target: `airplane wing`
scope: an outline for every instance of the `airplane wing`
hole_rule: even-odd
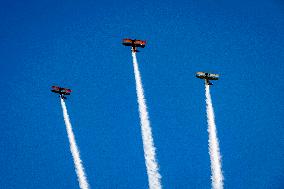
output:
[[[146,44],[146,41],[139,40],[135,40],[137,41],[134,41],[135,46],[141,47],[144,48]]]
[[[201,79],[205,79],[205,77],[206,77],[204,72],[197,72],[196,75],[196,77]]]
[[[65,89],[66,94],[67,93],[71,93],[73,91],[70,89]]]
[[[52,86],[52,89],[59,89],[61,87],[56,86]]]
[[[132,39],[125,38],[124,40],[123,38],[123,42],[127,42],[130,43],[132,42]]]
[[[195,74],[200,75],[205,75],[205,73],[203,72],[198,72]]]
[[[63,88],[64,89],[60,92],[65,95],[71,95],[69,94],[73,91],[71,89]]]
[[[56,86],[52,86],[52,91],[59,91],[60,89],[60,87]]]
[[[211,80],[218,80],[219,78],[219,74],[210,74],[208,78]]]
[[[130,39],[123,39],[123,40],[122,44],[126,46],[132,46],[132,40]]]

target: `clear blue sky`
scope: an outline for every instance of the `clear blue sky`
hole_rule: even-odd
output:
[[[164,189],[188,189],[193,188],[206,189],[210,188],[210,162],[208,152],[208,140],[203,81],[195,78],[195,71],[208,71],[221,74],[220,80],[214,83],[211,92],[214,107],[222,157],[225,188],[232,189],[279,189],[284,187],[284,129],[283,125],[284,103],[284,64],[284,3],[279,0],[261,0],[249,3],[245,1],[212,1],[208,0],[190,1],[170,0],[140,1],[58,1],[0,1],[0,83],[2,89],[0,95],[0,155],[0,187],[7,189],[23,188],[36,189],[77,189],[78,185],[61,110],[59,98],[50,92],[50,85],[70,87],[74,91],[66,103],[91,189],[146,189],[148,184],[143,152],[131,54],[130,49],[121,45],[121,39],[127,37],[147,40],[147,46],[137,55],[145,92]]]

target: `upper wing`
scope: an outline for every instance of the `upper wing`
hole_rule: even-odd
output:
[[[134,42],[135,46],[144,48],[146,44],[146,41],[140,40],[135,40]]]
[[[61,88],[57,86],[52,86],[52,89],[56,89],[59,90]]]
[[[211,80],[218,80],[219,78],[219,74],[211,74],[207,77]]]
[[[206,77],[204,72],[197,72],[196,75],[197,78],[204,79]]]
[[[123,40],[122,44],[126,46],[131,46],[132,44],[132,40],[130,39],[123,39]]]
[[[71,95],[69,94],[73,91],[70,89],[65,88],[62,90],[62,94],[67,95]]]
[[[130,43],[132,42],[132,39],[125,38],[124,40],[123,38],[123,42],[127,42]]]
[[[56,86],[52,86],[52,91],[55,91],[53,92],[58,91],[60,90],[60,87]]]
[[[66,94],[67,93],[71,93],[73,91],[70,89],[65,89]]]

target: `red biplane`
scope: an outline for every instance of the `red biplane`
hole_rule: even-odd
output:
[[[126,46],[131,46],[132,48],[131,47],[132,52],[140,52],[137,50],[137,46],[138,47],[144,48],[146,44],[146,41],[140,40],[138,40],[134,39],[134,40],[127,38],[123,39],[123,40],[122,44]]]
[[[60,86],[52,86],[52,90],[51,91],[55,93],[58,93],[62,99],[66,99],[65,95],[71,95],[69,94],[73,91],[71,89],[59,87]]]

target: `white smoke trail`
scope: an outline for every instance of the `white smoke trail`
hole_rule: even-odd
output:
[[[161,181],[160,183],[161,176],[159,173],[159,168],[156,159],[155,149],[152,134],[151,128],[146,105],[142,83],[137,61],[136,54],[135,52],[132,52],[133,62],[134,71],[135,75],[136,85],[137,98],[139,107],[139,112],[141,124],[141,128],[143,143],[145,162],[147,169],[148,178],[149,186],[150,189],[161,189]]]
[[[63,99],[61,97],[61,104],[63,112],[64,119],[69,140],[70,146],[70,150],[72,154],[76,172],[78,178],[79,184],[81,189],[88,189],[89,187],[89,183],[88,185],[87,179],[85,175],[84,170],[81,159],[80,158],[80,154],[77,146],[72,128],[67,110],[66,105]]]
[[[206,105],[207,117],[208,127],[209,141],[208,139],[209,145],[209,152],[211,164],[211,172],[212,188],[215,189],[223,189],[223,177],[221,165],[221,157],[220,153],[219,144],[217,136],[214,113],[210,92],[209,85],[205,84],[206,98]]]

